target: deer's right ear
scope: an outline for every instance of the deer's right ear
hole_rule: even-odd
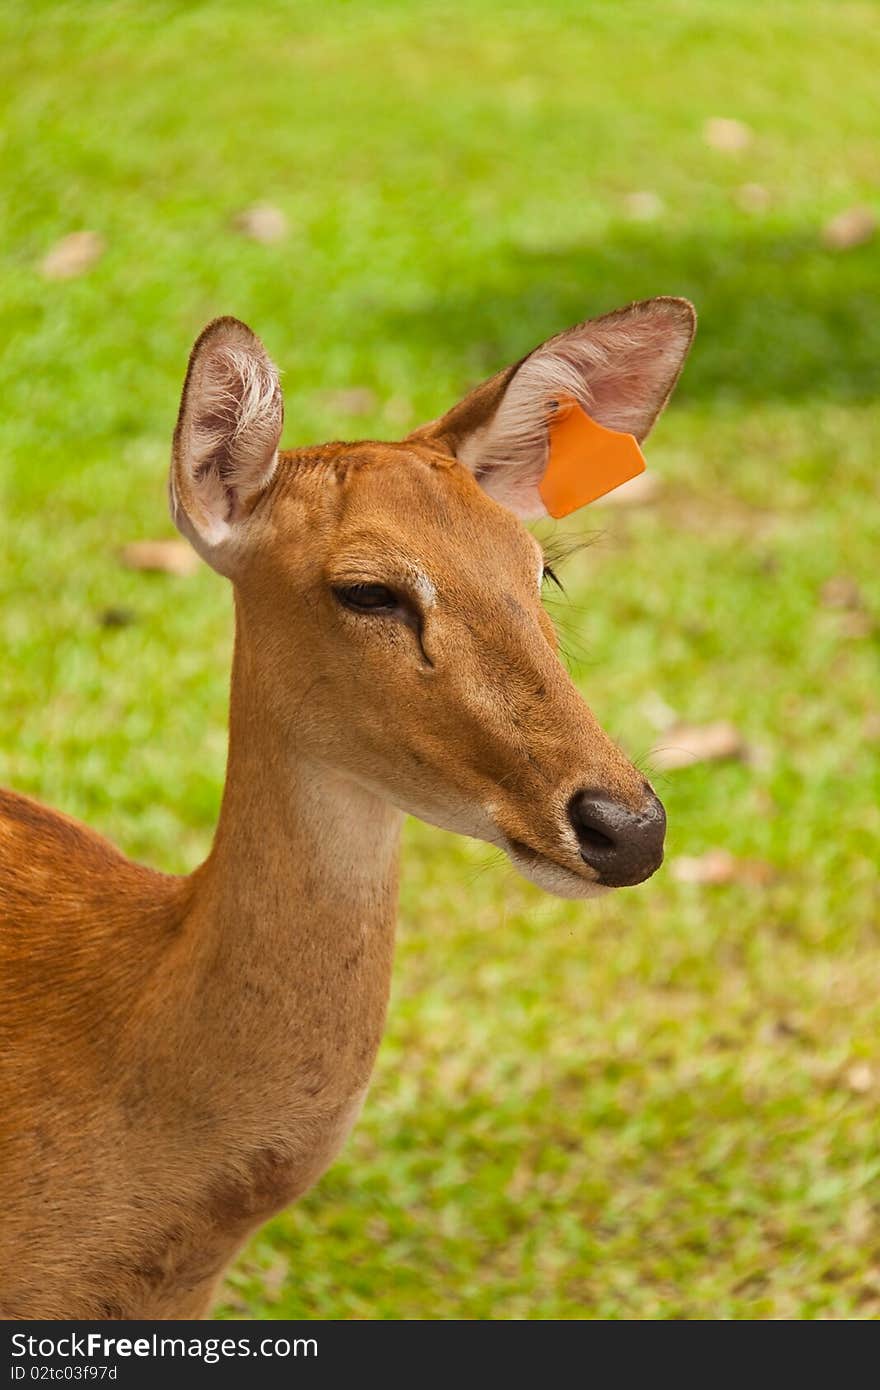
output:
[[[170,481],[170,508],[175,524],[207,562],[224,575],[231,575],[244,539],[246,520],[274,474],[283,420],[283,403],[278,373],[259,339],[239,320],[227,317],[210,322],[196,342],[191,353],[174,437]]]
[[[680,373],[694,335],[696,320],[692,304],[680,298],[659,297],[630,305],[578,325],[546,341],[525,358],[474,389],[446,415],[415,432],[412,438],[439,440],[472,472],[486,492],[525,520],[549,514],[542,486],[550,460],[551,430],[560,406],[576,405],[600,427],[643,441],[668,399]],[[591,484],[585,489],[579,485],[573,491],[599,496],[608,489],[590,480],[594,434],[582,438],[566,465]],[[554,517],[566,514],[566,510],[552,510]]]

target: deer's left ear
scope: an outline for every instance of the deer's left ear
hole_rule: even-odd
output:
[[[471,470],[485,491],[525,520],[548,514],[539,489],[547,469],[551,425],[559,398],[572,401],[602,427],[644,439],[669,398],[682,369],[695,332],[696,316],[692,304],[681,298],[661,297],[633,304],[570,329],[545,342],[525,358],[474,389],[444,416],[416,431],[414,437],[439,439]]]

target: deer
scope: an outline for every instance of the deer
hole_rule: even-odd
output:
[[[173,441],[169,489],[172,520],[202,558],[232,584],[235,616],[227,769],[216,831],[207,859],[189,875],[169,875],[134,862],[87,826],[12,791],[0,791],[0,1309],[4,1319],[199,1319],[209,1314],[225,1269],[255,1229],[310,1189],[338,1154],[363,1105],[385,1023],[394,948],[400,828],[405,813],[500,849],[518,872],[551,894],[583,900],[647,880],[664,857],[665,811],[651,786],[598,723],[558,656],[553,625],[541,601],[545,556],[525,522],[547,514],[541,494],[551,417],[564,395],[604,428],[644,439],[672,392],[695,334],[695,311],[685,299],[657,296],[573,326],[476,387],[444,414],[396,442],[338,442],[280,450],[284,406],[278,372],[256,334],[236,318],[222,317],[207,325],[191,352]]]

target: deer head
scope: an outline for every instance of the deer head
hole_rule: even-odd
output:
[[[548,456],[548,424],[557,396],[573,397],[599,424],[644,438],[673,390],[694,334],[695,313],[685,300],[658,297],[567,330],[471,392],[448,413],[398,442],[335,443],[278,452],[284,410],[277,371],[256,336],[235,318],[218,319],[205,329],[192,351],[175,435],[170,488],[173,519],[203,557],[235,585],[238,657],[247,671],[247,718],[272,731],[279,758],[304,759],[331,768],[422,820],[499,845],[527,878],[559,896],[587,897],[604,887],[634,884],[648,877],[661,863],[666,816],[652,789],[597,723],[558,659],[553,628],[542,604],[543,552],[522,521],[544,514],[539,489]]]

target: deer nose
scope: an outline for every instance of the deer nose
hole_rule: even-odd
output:
[[[613,887],[633,885],[643,881],[656,871],[662,862],[666,823],[663,805],[651,789],[646,787],[646,799],[641,811],[633,811],[599,791],[587,788],[574,793],[568,804],[568,817],[577,837],[582,859],[597,872],[600,884]]]

